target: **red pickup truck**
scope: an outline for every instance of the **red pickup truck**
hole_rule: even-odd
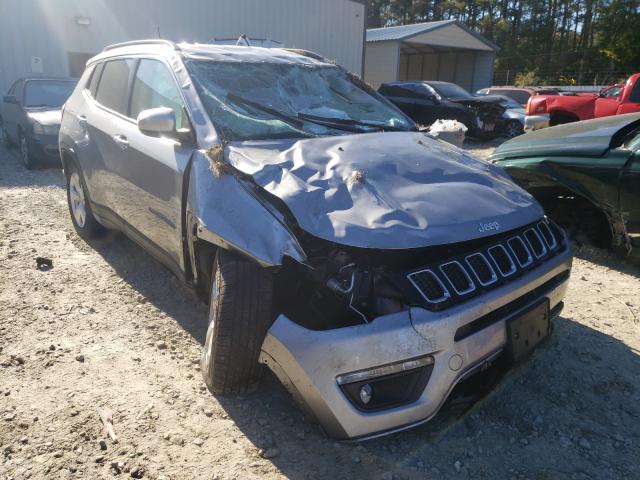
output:
[[[594,118],[629,113],[640,112],[640,72],[631,76],[624,84],[616,85],[603,89],[600,93],[568,95],[539,95],[530,97],[527,105],[525,121],[525,130],[529,131],[536,130],[550,126]]]

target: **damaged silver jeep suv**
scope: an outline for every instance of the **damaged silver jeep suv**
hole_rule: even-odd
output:
[[[156,40],[110,46],[88,62],[86,71],[64,109],[59,141],[66,179],[71,220],[79,235],[87,239],[104,227],[121,230],[201,293],[210,304],[208,329],[201,362],[205,382],[213,393],[239,393],[254,389],[266,364],[307,412],[314,416],[328,434],[340,439],[369,437],[418,425],[435,415],[452,393],[500,363],[509,365],[530,353],[551,331],[552,319],[560,312],[571,269],[571,254],[565,234],[545,216],[533,197],[515,185],[499,167],[474,159],[461,150],[418,132],[412,121],[355,76],[315,54],[297,50],[182,44]]]

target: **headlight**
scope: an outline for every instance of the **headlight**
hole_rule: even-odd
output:
[[[37,122],[33,122],[33,133],[41,135],[57,135],[58,133],[59,126],[54,124],[55,125],[43,125]]]

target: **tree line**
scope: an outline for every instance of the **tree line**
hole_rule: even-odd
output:
[[[499,46],[494,71],[494,84],[587,85],[604,85],[623,81],[629,74],[640,72],[640,0],[501,0],[493,2],[489,0],[458,1],[454,0],[368,0],[368,28],[389,26],[454,19],[477,31]]]

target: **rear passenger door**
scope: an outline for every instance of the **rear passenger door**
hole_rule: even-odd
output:
[[[80,122],[86,125],[88,141],[86,145],[80,145],[78,154],[88,187],[92,202],[97,203],[95,210],[98,216],[116,214],[121,217],[134,199],[123,183],[121,173],[123,167],[127,161],[127,145],[123,133],[128,125],[136,124],[133,120],[127,117],[129,84],[137,61],[133,59],[116,59],[107,61],[94,71],[94,75],[99,75],[99,79],[92,77],[90,84],[95,97],[94,101],[88,101],[86,109],[79,117]],[[96,86],[94,80],[98,81]]]
[[[174,110],[177,129],[191,128],[189,122],[180,90],[172,72],[164,62],[158,59],[143,59],[139,61],[132,82],[128,115],[133,121],[125,124],[119,133],[126,138],[127,146],[126,162],[119,165],[118,173],[119,183],[126,193],[121,198],[122,204],[120,210],[133,235],[139,235],[156,256],[169,266],[182,269],[182,234],[181,215],[183,174],[194,149],[194,145],[179,142],[172,138],[146,136],[137,127],[137,118],[140,112],[153,108],[168,107]]]

